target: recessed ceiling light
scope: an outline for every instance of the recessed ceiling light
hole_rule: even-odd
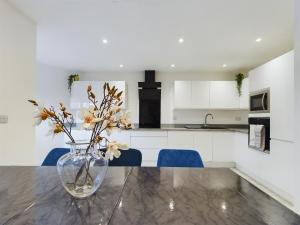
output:
[[[119,65],[121,69],[122,68],[125,66],[122,64]]]
[[[106,39],[102,39],[102,43],[105,44],[109,43],[108,42],[108,40]]]
[[[256,42],[261,42],[262,40],[262,38],[258,38],[257,37]]]
[[[174,68],[175,68],[175,64],[171,64],[171,67]]]
[[[184,41],[184,39],[183,38],[179,38],[178,41],[179,43],[183,43]]]
[[[223,64],[222,67],[225,68],[227,67],[227,64]]]

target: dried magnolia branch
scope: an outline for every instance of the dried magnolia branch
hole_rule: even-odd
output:
[[[103,96],[102,101],[98,101],[91,85],[87,86],[87,97],[91,104],[91,107],[87,109],[82,109],[81,118],[83,120],[82,127],[83,129],[92,131],[86,153],[88,153],[92,147],[94,149],[96,144],[103,146],[101,142],[105,142],[104,146],[107,148],[107,153],[113,156],[108,158],[118,157],[120,153],[117,146],[124,146],[112,141],[110,141],[101,135],[105,130],[108,135],[115,129],[131,129],[132,125],[128,119],[128,113],[122,112],[121,107],[123,103],[122,98],[123,92],[118,90],[115,86],[110,87],[108,83],[103,84]],[[76,142],[72,135],[72,129],[74,122],[74,116],[69,112],[67,110],[63,103],[59,103],[59,112],[55,111],[54,107],[46,108],[34,100],[29,100],[37,109],[35,115],[37,125],[46,120],[50,121],[52,125],[50,132],[54,135],[65,133],[69,138],[72,143],[76,143]],[[109,144],[113,142],[113,146]]]

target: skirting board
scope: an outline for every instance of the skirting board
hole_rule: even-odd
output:
[[[236,168],[231,168],[232,171],[240,176],[259,189],[281,204],[289,209],[295,213],[299,215],[300,215],[296,210],[292,202],[286,199],[275,193],[268,188],[257,181],[246,174],[244,173],[240,170]]]

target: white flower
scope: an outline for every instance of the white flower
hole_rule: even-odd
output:
[[[35,123],[36,126],[40,125],[42,121],[46,120],[49,116],[45,110],[45,108],[44,107],[39,105],[34,113]]]
[[[119,158],[121,154],[120,150],[127,150],[128,148],[128,146],[124,144],[117,143],[116,141],[112,141],[107,144],[107,148],[106,157],[108,159],[113,160],[114,156],[115,158]]]
[[[56,123],[53,123],[49,122],[49,126],[50,128],[47,134],[47,136],[52,135],[53,135],[53,136],[62,132],[63,132],[63,129],[61,125]]]
[[[126,112],[120,115],[119,120],[119,121],[124,128],[127,129],[133,128],[133,127],[129,119],[130,115],[130,113],[131,112],[127,111]]]
[[[94,128],[96,123],[101,121],[101,118],[96,118],[94,114],[94,110],[92,108],[88,109],[82,109],[79,116],[81,120],[83,120],[82,128],[90,130]]]
[[[118,125],[114,116],[109,116],[111,117],[105,117],[107,118],[103,121],[102,128],[105,129],[106,132],[109,137],[113,132],[113,131],[118,130],[117,124]]]

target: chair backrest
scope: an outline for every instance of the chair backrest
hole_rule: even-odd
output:
[[[157,164],[158,167],[196,167],[203,168],[204,166],[201,157],[197,151],[193,150],[189,150],[169,149],[162,149],[159,153]]]
[[[121,151],[121,155],[119,158],[115,158],[111,161],[109,161],[109,166],[131,166],[140,167],[142,162],[142,155],[140,151],[136,149],[129,149],[127,150],[123,150]]]
[[[58,159],[63,155],[64,155],[70,152],[70,149],[68,148],[55,148],[51,150],[48,154],[44,160],[42,164],[42,166],[56,166],[57,164]]]

